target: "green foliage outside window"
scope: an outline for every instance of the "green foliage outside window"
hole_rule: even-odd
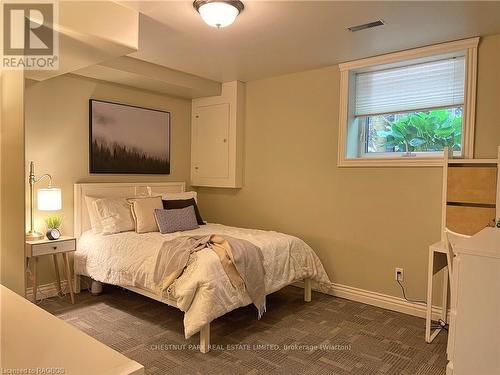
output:
[[[455,151],[461,151],[462,129],[462,106],[457,108],[432,110],[427,112],[418,112],[395,115],[387,115],[383,116],[385,124],[385,130],[376,130],[376,134],[379,138],[384,140],[384,145],[388,151],[397,152],[425,152],[442,151],[445,147],[449,147]]]

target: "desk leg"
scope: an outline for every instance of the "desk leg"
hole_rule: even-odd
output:
[[[447,312],[448,292],[449,278],[448,267],[450,267],[450,265],[448,265],[448,266],[444,268],[442,292],[442,307],[441,318],[443,322],[447,322]]]
[[[60,294],[62,293],[61,282],[60,278],[60,274],[58,265],[57,254],[52,254],[54,265],[56,277],[57,282],[58,292]]]
[[[74,299],[73,284],[73,280],[72,276],[69,262],[67,253],[62,253],[63,258],[65,265],[65,271],[67,280],[67,284],[70,292],[71,301],[73,305],[74,303]]]
[[[427,343],[431,343],[431,334],[432,312],[432,298],[433,282],[434,260],[434,252],[431,250],[429,250],[428,269],[427,292],[426,320],[425,333],[425,340]]]
[[[38,257],[34,256],[36,257],[31,257],[31,260],[33,264],[32,278],[33,298],[33,302],[36,303],[37,299],[37,286],[38,288],[37,281],[37,269]]]

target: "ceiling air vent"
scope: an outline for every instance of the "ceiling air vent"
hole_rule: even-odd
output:
[[[348,30],[352,32],[356,32],[358,31],[376,27],[381,26],[382,26],[386,23],[382,20],[378,20],[376,21],[360,25],[348,27]]]

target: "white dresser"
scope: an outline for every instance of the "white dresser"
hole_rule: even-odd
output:
[[[492,228],[486,228],[473,236],[459,241],[454,248],[453,273],[451,284],[451,316],[448,343],[448,358],[447,375],[495,375],[500,374],[500,229]]]
[[[143,375],[145,370],[143,366],[112,349],[18,295],[0,284],[0,315],[1,321],[0,374],[34,374],[97,375]]]

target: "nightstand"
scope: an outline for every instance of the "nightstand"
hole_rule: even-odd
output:
[[[26,257],[32,265],[33,302],[36,302],[37,288],[37,268],[38,258],[42,256],[52,256],[57,280],[58,292],[62,293],[59,269],[57,259],[57,255],[61,254],[64,262],[64,270],[67,281],[67,284],[70,292],[71,302],[74,303],[73,278],[68,258],[68,253],[76,250],[76,239],[72,237],[62,237],[57,240],[50,240],[46,239],[31,241],[26,241],[25,248]]]

